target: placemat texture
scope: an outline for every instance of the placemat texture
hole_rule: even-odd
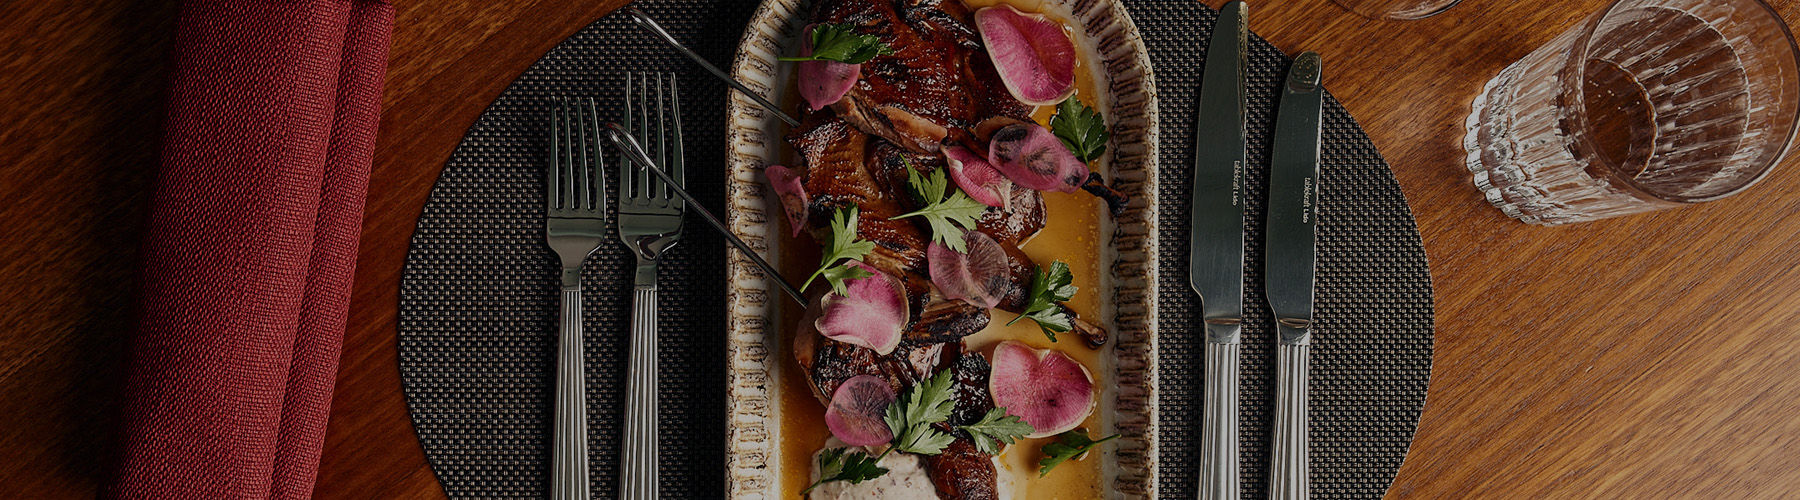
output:
[[[681,74],[690,189],[716,211],[724,198],[724,124],[725,87],[615,14],[593,24],[561,43],[518,78],[478,120],[448,161],[418,223],[403,276],[399,314],[400,363],[409,409],[434,471],[452,498],[540,498],[547,492],[558,263],[543,243],[541,189],[548,98],[560,95],[595,96],[605,115],[618,116],[624,71],[673,71]],[[1339,104],[1329,98],[1324,112],[1316,340],[1313,349],[1311,433],[1314,499],[1377,499],[1386,491],[1410,444],[1429,378],[1433,317],[1430,281],[1424,251],[1403,195],[1379,153]],[[665,498],[719,498],[724,490],[725,243],[696,218],[661,267],[661,490]],[[1286,57],[1269,43],[1254,39],[1249,62],[1250,167],[1246,176],[1248,229],[1241,413],[1244,498],[1266,498],[1267,449],[1274,382],[1272,324],[1261,292],[1262,211],[1270,131]],[[1195,97],[1214,11],[1195,1],[1124,0],[1151,53],[1162,118],[1162,254],[1185,257]],[[616,491],[630,294],[630,252],[613,240],[589,260],[584,278],[591,482],[601,497]],[[1163,259],[1160,312],[1161,497],[1195,498],[1197,460],[1187,450],[1199,443],[1202,341],[1184,257]],[[637,1],[690,47],[717,64],[727,64],[756,2],[740,0]],[[1326,61],[1327,87],[1334,68]]]

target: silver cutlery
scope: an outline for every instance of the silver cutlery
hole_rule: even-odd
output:
[[[583,263],[601,244],[605,235],[605,175],[596,167],[601,161],[597,111],[593,99],[573,100],[562,98],[551,108],[550,141],[550,159],[546,173],[546,238],[548,246],[558,255],[561,265],[561,307],[557,357],[551,496],[552,500],[585,500],[589,498],[588,481],[581,291],[581,271]]]
[[[750,259],[785,292],[798,303],[804,305],[808,302],[802,293],[775,268],[725,226],[720,220],[677,183],[660,167],[656,164],[623,126],[616,123],[608,123],[607,136],[624,155],[663,180],[666,186],[685,201],[697,213],[722,235],[736,248]]]
[[[1305,500],[1309,493],[1308,460],[1308,367],[1314,304],[1319,156],[1322,100],[1320,55],[1305,51],[1292,62],[1279,105],[1271,155],[1264,275],[1268,301],[1277,321],[1277,391],[1269,490],[1273,500]]]
[[[1247,8],[1241,0],[1225,3],[1211,35],[1204,67],[1195,135],[1196,159],[1192,194],[1190,284],[1200,296],[1206,334],[1200,484],[1201,500],[1235,500],[1239,499],[1238,406],[1240,334],[1243,309],[1244,256],[1244,230],[1242,177],[1246,155],[1244,71],[1247,36]]]
[[[736,80],[684,45],[646,13],[633,5],[625,9],[638,25],[724,82],[732,88],[752,99],[760,107],[776,116],[791,126],[798,126],[800,122],[783,111],[775,104]]]
[[[678,87],[671,73],[628,75],[625,87],[626,101],[623,127],[652,149],[648,154],[658,164],[669,166],[672,182],[666,182],[641,169],[633,169],[631,159],[619,159],[618,226],[619,237],[637,256],[632,313],[626,404],[626,420],[621,461],[620,499],[625,500],[650,500],[658,498],[657,326],[658,296],[657,269],[660,260],[680,237],[685,203],[666,187],[685,182]]]

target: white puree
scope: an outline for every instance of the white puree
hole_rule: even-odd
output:
[[[856,484],[840,481],[825,483],[814,489],[809,496],[809,500],[941,500],[923,465],[923,458],[917,455],[898,453],[890,453],[877,464],[890,471],[882,476]],[[997,456],[994,460],[998,478],[997,490],[999,498],[1011,498],[1014,478],[1011,472]],[[812,469],[809,477],[811,481],[817,481],[820,473],[818,455],[827,449],[847,447],[847,445],[833,436],[811,459]]]

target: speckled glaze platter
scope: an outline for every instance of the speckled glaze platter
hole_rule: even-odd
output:
[[[1097,172],[1132,200],[1124,214],[1099,217],[1100,325],[1114,333],[1114,340],[1102,349],[1098,376],[1101,435],[1120,434],[1118,445],[1101,448],[1101,491],[1109,498],[1155,498],[1157,482],[1156,344],[1157,256],[1157,118],[1154,84],[1146,51],[1125,8],[1114,0],[1046,0],[1039,2],[1008,2],[1064,20],[1070,27],[1098,93],[1093,104],[1107,119],[1112,135],[1107,154],[1096,163]],[[779,307],[793,307],[749,260],[734,254],[728,264],[728,390],[727,485],[729,499],[776,499],[792,487],[781,483],[780,391],[810,390],[781,384],[782,357],[792,356],[775,325]],[[765,166],[783,161],[785,123],[758,107],[749,97],[733,93],[727,103],[729,167],[727,224],[740,237],[769,256],[781,253],[777,222],[782,208],[762,173]],[[796,109],[795,96],[785,89],[792,84],[792,64],[780,64],[775,58],[794,51],[804,24],[809,0],[766,0],[752,16],[730,71],[738,80],[787,109]]]

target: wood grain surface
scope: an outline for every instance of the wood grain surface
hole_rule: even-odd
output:
[[[1327,86],[1356,116],[1392,165],[1418,218],[1432,265],[1438,316],[1434,375],[1419,432],[1389,499],[1718,499],[1793,498],[1800,484],[1800,259],[1800,174],[1792,157],[1762,184],[1740,196],[1690,208],[1555,228],[1516,224],[1485,203],[1467,179],[1460,142],[1468,103],[1490,76],[1605,5],[1603,1],[1523,2],[1468,0],[1441,16],[1417,22],[1370,22],[1323,0],[1283,0],[1253,4],[1251,28],[1286,51],[1315,50],[1325,55]],[[174,16],[172,2],[0,2],[0,312],[0,498],[91,499],[104,479],[130,322],[135,250],[157,162],[162,78]],[[465,130],[513,78],[560,40],[624,3],[620,0],[554,1],[441,0],[400,4],[350,322],[316,496],[321,499],[442,499],[407,417],[397,367],[395,316],[400,273],[412,228],[438,172]],[[1800,18],[1800,1],[1780,0],[1774,7],[1789,20]]]

